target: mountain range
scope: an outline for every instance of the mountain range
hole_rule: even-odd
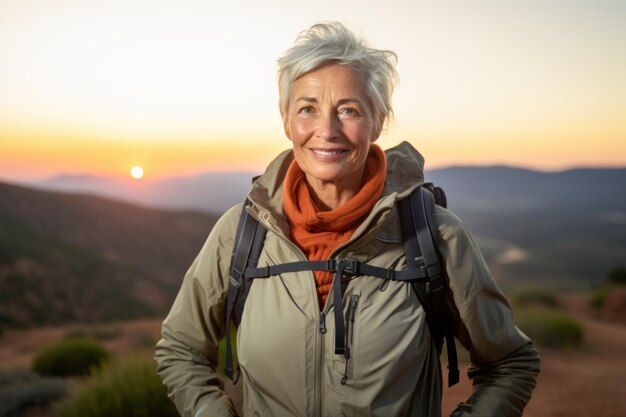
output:
[[[147,206],[172,209],[191,209],[216,213],[220,213],[225,211],[242,200],[250,187],[252,180],[259,173],[245,172],[216,172],[196,176],[168,178],[155,180],[146,179],[138,180],[113,178],[87,175],[62,175],[45,180],[26,183],[25,185],[39,189],[79,193],[93,194]]]
[[[496,204],[498,210],[523,210],[544,207],[569,206],[573,208],[601,210],[606,213],[614,209],[622,209],[625,202],[626,168],[582,168],[556,172],[545,172],[502,166],[480,167],[464,167],[460,166],[426,171],[426,180],[441,186],[446,190],[452,209],[484,209],[490,204]],[[187,177],[178,177],[155,180],[144,179],[140,181],[87,175],[61,175],[49,179],[24,183],[29,187],[47,190],[93,194],[153,207],[176,209],[192,209],[209,212],[220,213],[242,201],[250,187],[253,178],[259,172],[216,172]]]
[[[183,276],[220,213],[243,199],[250,185],[252,172],[211,174],[159,181],[133,182],[86,176],[65,176],[27,186],[0,182],[0,327],[61,323],[69,321],[96,321],[164,314],[173,299]],[[611,269],[626,266],[626,169],[578,169],[553,173],[506,167],[453,167],[427,171],[426,178],[445,189],[451,209],[464,221],[477,240],[498,282],[505,288],[529,284],[576,288],[601,282]]]

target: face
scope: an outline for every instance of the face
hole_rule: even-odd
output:
[[[347,67],[331,64],[309,73],[296,80],[291,92],[285,125],[286,136],[293,142],[295,159],[305,174],[309,184],[314,187],[327,183],[332,183],[341,189],[345,188],[359,190],[370,145],[376,140],[380,132],[375,130],[374,120],[364,81],[358,73]]]

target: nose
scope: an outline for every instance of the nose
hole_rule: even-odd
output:
[[[326,140],[331,140],[337,138],[340,127],[340,121],[336,115],[336,114],[329,112],[324,112],[317,118],[316,135],[319,137]]]

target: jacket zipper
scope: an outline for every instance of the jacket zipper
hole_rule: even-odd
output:
[[[319,314],[319,331],[316,335],[316,361],[314,369],[315,376],[314,397],[315,395],[314,412],[314,417],[321,417],[323,409],[323,386],[324,354],[325,344],[324,339],[327,332],[326,321],[326,313],[324,308]]]
[[[326,334],[327,332],[325,317],[325,315],[323,311],[321,311],[320,314],[320,327],[319,327],[321,335],[322,334]]]
[[[322,392],[323,388],[324,350],[325,346],[324,341],[325,337],[323,336],[327,333],[325,308],[319,312],[319,330],[316,334],[315,341],[315,356],[314,373],[315,377],[314,386],[314,417],[322,417],[323,403],[323,396]],[[285,242],[285,243],[293,248],[295,254],[302,260],[306,260],[306,257],[300,248],[280,233],[276,233],[277,236]],[[317,306],[317,296],[314,290],[315,303],[313,304]],[[268,230],[273,230],[272,228],[268,228]],[[265,223],[266,227],[269,224]]]
[[[356,309],[360,295],[354,294],[350,298],[348,316],[346,320],[347,334],[347,344],[346,348],[347,352],[346,356],[344,374],[341,381],[342,386],[346,384],[348,379],[352,377],[352,366],[353,362],[350,362],[351,357],[354,344],[354,325],[356,313]]]
[[[327,333],[325,308],[319,312],[319,330],[315,336],[315,356],[314,373],[315,377],[314,386],[314,417],[322,417],[323,403],[323,397],[322,393],[323,385],[323,379],[324,343],[324,335]],[[284,241],[287,245],[292,247],[296,255],[302,260],[306,260],[306,257],[300,248],[280,233],[276,233],[277,236]],[[317,305],[316,293],[314,291],[315,301],[314,305]],[[272,228],[268,228],[268,230],[275,230]],[[265,222],[266,227],[269,225]]]
[[[314,417],[321,417],[323,409],[323,391],[324,347],[324,336],[327,332],[326,323],[326,305],[323,310],[319,313],[319,332],[316,332],[316,345],[314,374],[315,372],[314,391],[315,402],[314,407]],[[302,260],[307,259],[302,250],[289,239],[281,233],[276,232],[281,229],[273,226],[272,222],[260,220],[262,216],[254,215],[267,229],[272,231],[289,246],[293,249],[295,254]],[[349,322],[354,323],[354,312],[359,296],[354,294],[351,298],[349,314],[350,318]],[[330,257],[331,258],[341,250],[350,245],[355,237],[354,235],[350,240],[334,250]],[[351,337],[353,330],[351,329],[348,343],[351,345]],[[363,234],[361,230],[357,237]],[[346,370],[347,366],[348,358],[346,358]],[[350,329],[354,326],[349,325]]]

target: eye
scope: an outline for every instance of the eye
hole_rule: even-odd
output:
[[[304,106],[300,108],[299,108],[297,112],[298,114],[307,115],[313,113],[314,110],[312,106]]]
[[[346,108],[341,108],[339,111],[339,116],[343,118],[354,118],[359,116],[359,112],[355,109],[350,107],[344,107]]]

